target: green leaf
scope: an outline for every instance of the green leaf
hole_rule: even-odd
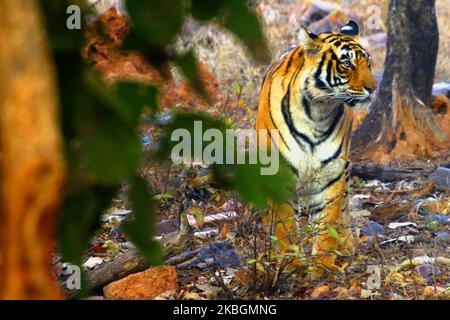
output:
[[[213,165],[213,173],[214,179],[223,187],[232,189],[237,191],[241,199],[247,203],[250,203],[259,208],[267,208],[268,204],[268,199],[272,199],[276,203],[282,203],[287,200],[292,198],[295,192],[295,178],[291,170],[287,165],[283,158],[280,158],[279,169],[277,173],[273,175],[262,175],[260,170],[264,167],[260,163],[254,164],[228,165]]]
[[[262,170],[265,166],[259,163],[253,164],[240,164],[228,165],[217,163],[212,165],[214,180],[218,183],[220,187],[235,190],[245,202],[250,203],[262,208],[267,206],[267,201],[269,198],[277,203],[281,203],[291,198],[295,190],[295,178],[291,170],[283,158],[279,156],[279,170],[273,175],[263,175]],[[188,142],[191,152],[191,158],[185,160],[194,161],[195,141],[201,148],[201,153],[211,142],[203,140],[202,134],[209,129],[217,129],[221,132],[223,139],[222,144],[223,156],[222,163],[226,163],[227,156],[226,152],[233,152],[233,157],[236,163],[236,149],[228,150],[226,146],[227,141],[226,129],[231,127],[222,119],[212,118],[208,115],[199,113],[195,114],[183,113],[175,115],[173,121],[164,127],[164,136],[160,143],[160,147],[157,153],[159,159],[168,159],[174,147],[182,142],[179,141],[171,141],[172,133],[179,129],[185,129],[191,139]],[[195,132],[195,122],[201,122],[201,132]]]
[[[266,64],[270,62],[270,56],[267,42],[258,18],[254,12],[249,9],[249,1],[243,0],[192,0],[192,4],[191,8],[192,14],[196,19],[203,21],[209,20],[215,17],[219,19],[228,30],[232,32],[243,41],[255,59]]]
[[[202,130],[201,134],[209,129],[218,129],[221,133],[225,135],[225,130],[230,127],[226,125],[224,119],[213,118],[209,115],[204,113],[199,113],[179,112],[173,116],[173,120],[162,128],[162,136],[159,147],[156,153],[157,160],[169,160],[172,150],[179,142],[177,141],[171,141],[171,137],[175,130],[182,129],[187,130],[191,138],[190,145],[193,156],[194,154],[195,141],[201,144],[202,150],[211,142],[204,142],[202,136],[197,136],[195,129],[195,122],[201,122]]]
[[[192,49],[185,54],[176,56],[172,60],[180,69],[182,73],[193,89],[199,94],[203,97],[205,97],[206,93],[202,82],[200,78],[199,68],[196,57]]]
[[[81,1],[71,1],[70,3],[67,1],[54,1],[40,0],[39,3],[43,13],[45,26],[48,31],[49,29],[48,35],[50,47],[54,53],[64,53],[75,52],[79,53],[79,50],[85,41],[84,33],[85,27],[85,21],[84,16],[90,12],[89,8]],[[67,7],[72,4],[76,4],[82,9],[81,14],[81,22],[82,24],[81,29],[68,30],[66,26],[67,19],[69,18],[69,14],[67,14]]]
[[[116,95],[123,105],[127,105],[133,110],[138,111],[134,114],[137,118],[144,108],[149,108],[152,112],[156,112],[158,109],[157,96],[158,98],[158,90],[155,86],[147,85],[142,83],[121,81],[117,84]]]
[[[255,13],[251,11],[248,5],[248,1],[236,0],[227,0],[227,9],[224,20],[224,26],[242,40],[256,60],[262,63],[270,63],[270,56],[265,36],[263,34],[261,25]]]
[[[125,39],[120,47],[121,51],[128,53],[134,51],[138,51],[144,55],[146,59],[150,62],[152,66],[156,68],[160,75],[164,78],[168,78],[171,76],[170,71],[168,67],[169,56],[164,47],[157,46],[150,43],[143,37],[133,28]]]
[[[339,234],[336,229],[332,228],[334,227],[329,226],[327,229],[327,233],[331,236],[337,239],[341,238],[340,237]]]
[[[158,91],[156,87],[132,81],[120,81],[114,85],[113,90],[109,89],[97,73],[90,69],[85,71],[84,76],[84,80],[87,87],[94,96],[102,102],[104,106],[111,108],[111,111],[134,127],[138,125],[139,117],[145,107],[149,108],[152,112],[156,112],[158,108],[157,99]]]
[[[294,244],[291,246],[295,254],[298,255],[300,254],[300,249],[299,245],[295,244]]]
[[[247,259],[247,264],[256,264],[257,262],[257,260],[255,259],[249,259],[248,261]]]
[[[69,168],[74,171],[74,175],[91,183],[109,186],[119,183],[124,179],[134,175],[135,169],[140,164],[141,154],[141,147],[138,129],[139,117],[147,100],[150,105],[155,104],[156,90],[142,87],[136,84],[124,83],[118,85],[118,94],[108,90],[103,82],[94,71],[89,71],[84,74],[83,81],[80,87],[74,86],[79,92],[64,91],[70,99],[64,98],[63,102],[67,101],[68,105],[62,108],[70,114],[65,123],[80,146],[75,149],[69,149]],[[126,101],[125,94],[133,92],[136,96]],[[136,94],[140,90],[144,90],[144,94]]]
[[[175,197],[172,194],[166,193],[164,194],[155,195],[154,198],[155,199],[159,200],[164,199],[172,199]]]
[[[163,255],[159,244],[152,239],[154,232],[155,213],[153,207],[153,200],[151,191],[146,181],[139,177],[135,177],[130,190],[130,200],[132,204],[134,218],[125,222],[122,226],[122,228],[131,241],[135,244],[139,251],[152,265],[161,264]]]
[[[239,82],[236,82],[235,85],[235,91],[237,95],[241,95],[241,86]]]
[[[75,118],[77,130],[79,133],[78,168],[84,172],[87,180],[104,185],[117,184],[134,173],[135,169],[140,162],[141,152],[141,146],[137,129],[129,127],[128,124],[118,117],[108,113],[107,107],[101,105],[98,101],[97,108],[93,108],[93,105],[86,105],[80,106]]]
[[[191,9],[192,14],[195,19],[202,21],[206,21],[214,18],[219,15],[220,11],[225,5],[227,1],[225,0],[207,0],[209,1],[201,0],[192,0]]]
[[[110,206],[112,198],[115,194],[118,188],[106,187],[85,187],[81,190],[71,190],[66,196],[63,207],[62,214],[59,223],[58,233],[57,237],[59,250],[64,260],[69,261],[74,264],[80,265],[82,256],[88,248],[89,242],[95,231],[99,229],[100,225],[100,218],[103,212]]]
[[[344,254],[338,250],[334,250],[335,253],[339,256],[344,256]]]
[[[179,31],[180,31],[184,21],[184,17],[186,13],[186,8],[185,1],[179,0],[128,0],[126,3],[127,10],[134,28],[139,36],[144,39],[153,46],[163,48],[171,43]]]

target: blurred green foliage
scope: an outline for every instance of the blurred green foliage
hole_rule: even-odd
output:
[[[67,8],[70,4],[82,5],[84,16],[91,10],[80,1],[64,1],[40,0],[57,71],[61,108],[61,117],[69,175],[62,216],[60,220],[58,234],[58,246],[64,259],[79,265],[91,238],[100,225],[101,214],[111,205],[113,197],[117,195],[122,184],[127,181],[131,186],[130,198],[133,209],[133,219],[125,222],[122,227],[128,237],[152,264],[160,263],[163,255],[157,244],[152,239],[155,214],[152,201],[152,192],[148,183],[136,174],[142,158],[139,130],[140,116],[144,109],[153,113],[158,110],[158,88],[134,82],[120,82],[108,87],[94,69],[85,63],[80,54],[84,45],[85,24],[81,30],[66,30]],[[126,5],[132,24],[132,30],[121,49],[141,51],[149,61],[156,66],[171,63],[177,66],[195,90],[205,96],[198,74],[197,60],[191,51],[181,55],[170,53],[167,49],[181,29],[185,20],[191,16],[202,22],[215,21],[232,32],[245,43],[254,58],[261,62],[268,62],[269,55],[262,31],[257,18],[244,0],[135,0],[127,1]],[[260,206],[264,205],[268,197],[281,201],[288,197],[287,186],[292,180],[283,165],[279,175],[273,176],[261,176],[258,165],[240,165],[236,166],[218,165],[212,169],[219,181],[223,181],[223,186],[237,190],[243,199]],[[195,120],[202,120],[204,127],[227,129],[225,121],[200,114],[180,114],[166,127],[166,138],[176,128],[189,128]],[[167,151],[171,144],[163,142],[159,154],[161,158],[167,159]]]
[[[196,137],[196,135],[205,133],[208,129],[218,129],[224,138],[221,142],[221,149],[231,153],[235,164],[226,164],[228,154],[224,153],[220,163],[214,163],[211,167],[214,180],[223,188],[236,191],[242,200],[259,208],[267,207],[267,198],[272,199],[275,203],[280,203],[290,198],[294,194],[295,188],[295,179],[286,161],[280,156],[279,171],[274,175],[262,175],[261,170],[264,166],[260,161],[258,153],[256,156],[257,163],[251,165],[248,160],[245,164],[236,164],[237,150],[237,142],[235,138],[233,150],[227,150],[227,129],[234,129],[224,119],[216,118],[210,116],[202,113],[186,113],[180,112],[173,117],[172,121],[163,127],[164,134],[156,157],[160,160],[169,159],[171,152],[180,141],[171,141],[172,133],[176,130],[182,128],[187,130],[192,138],[190,148],[192,155],[195,148],[195,144],[201,142],[203,151],[212,141],[205,141],[200,137]],[[201,122],[202,128],[202,132],[195,132],[195,122]],[[247,160],[250,159],[249,151],[247,151],[245,156]],[[192,158],[188,161],[196,160]]]

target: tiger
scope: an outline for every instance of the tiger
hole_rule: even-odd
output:
[[[256,130],[278,130],[279,138],[276,142],[270,135],[263,143],[269,148],[276,147],[296,174],[298,199],[307,206],[308,218],[314,229],[312,244],[312,255],[314,262],[313,273],[320,275],[326,270],[332,271],[343,270],[337,264],[337,252],[350,255],[354,253],[348,195],[351,165],[349,157],[352,128],[352,107],[367,108],[373,94],[377,87],[377,81],[371,71],[371,56],[360,43],[359,26],[355,21],[349,21],[337,32],[313,33],[303,26],[299,29],[299,43],[289,49],[267,69],[260,93],[256,125]],[[286,203],[276,206],[275,214],[278,218],[278,224],[275,231],[277,237],[286,239],[293,236],[288,234],[297,228],[298,215],[292,203]]]

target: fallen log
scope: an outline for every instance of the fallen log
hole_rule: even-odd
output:
[[[432,171],[421,168],[398,168],[389,166],[374,164],[361,165],[357,164],[353,164],[351,172],[352,175],[367,180],[375,179],[384,182],[391,182],[403,180],[413,180],[419,177],[425,178],[430,175]]]

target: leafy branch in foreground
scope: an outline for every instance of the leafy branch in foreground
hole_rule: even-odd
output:
[[[81,30],[65,30],[66,9],[70,1],[51,1],[41,0],[40,3],[46,18],[46,25],[56,66],[62,111],[61,115],[69,177],[65,195],[63,212],[59,222],[58,243],[63,259],[79,264],[93,234],[100,226],[100,216],[109,207],[124,181],[131,185],[130,197],[133,209],[133,219],[126,222],[123,226],[125,233],[149,262],[155,264],[161,261],[161,250],[152,240],[154,213],[150,185],[135,174],[142,160],[139,126],[142,113],[153,114],[158,110],[158,88],[154,86],[122,81],[108,86],[93,68],[85,64],[80,54],[84,44],[85,24]],[[151,64],[157,67],[164,76],[162,65],[174,64],[198,93],[206,98],[199,75],[197,61],[192,51],[182,54],[170,53],[167,48],[180,32],[185,20],[191,16],[202,22],[216,22],[233,33],[246,44],[254,58],[260,62],[268,62],[269,55],[264,37],[256,15],[248,8],[247,1],[235,0],[215,0],[206,2],[197,0],[135,1],[126,1],[132,28],[121,49],[141,52]],[[222,184],[237,190],[244,200],[263,206],[268,196],[281,201],[284,197],[281,186],[286,185],[286,171],[274,178],[261,176],[257,166],[245,165],[230,166],[218,165],[213,168],[218,180],[227,183]],[[211,121],[205,115],[179,115],[170,125],[188,129],[194,119],[202,119],[205,125],[225,130],[225,122],[219,120]],[[90,9],[83,6],[83,14],[87,14]]]
[[[236,160],[238,151],[236,141],[234,141],[232,149],[228,149],[226,138],[219,142],[218,149],[226,151],[221,159],[217,162],[211,165],[214,180],[219,187],[233,190],[237,192],[242,200],[259,208],[267,207],[269,198],[278,203],[280,203],[291,197],[295,189],[295,180],[291,170],[284,159],[280,157],[279,170],[273,175],[262,175],[261,170],[264,166],[261,162],[258,154],[255,155],[256,163],[252,164],[248,161],[244,164],[239,164]],[[224,119],[213,118],[206,114],[181,112],[175,115],[170,123],[167,124],[163,129],[164,134],[158,150],[157,157],[164,160],[169,159],[171,152],[178,142],[171,141],[172,133],[176,130],[181,128],[187,130],[190,136],[197,139],[202,137],[195,137],[195,123],[199,121],[202,125],[202,130],[206,132],[209,129],[218,129],[223,137],[227,137],[226,129],[231,129]],[[195,149],[194,144],[200,142],[202,145],[201,151],[205,149],[210,143],[203,140],[199,141],[191,140],[191,150]],[[226,164],[229,156],[234,159],[233,164]],[[250,154],[247,150],[244,155],[247,160],[250,159]],[[194,161],[193,156],[192,158],[187,161]]]

